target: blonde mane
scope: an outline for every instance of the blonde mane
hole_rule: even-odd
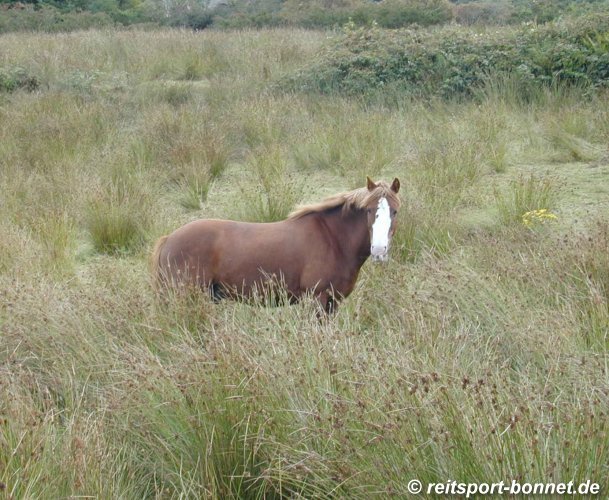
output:
[[[327,198],[320,202],[313,204],[303,205],[298,207],[288,215],[288,219],[298,219],[309,214],[315,213],[319,213],[342,206],[344,211],[354,208],[359,209],[364,208],[379,201],[381,197],[385,197],[395,203],[399,208],[400,200],[397,194],[392,190],[390,185],[383,181],[379,181],[376,188],[371,191],[366,187],[360,188],[350,191],[337,194]]]

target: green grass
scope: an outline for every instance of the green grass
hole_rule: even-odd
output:
[[[521,176],[511,182],[507,193],[505,194],[498,191],[495,194],[498,211],[502,220],[506,224],[522,224],[524,214],[538,210],[551,210],[555,207],[556,192],[558,188],[556,179],[546,175],[538,176],[531,174],[527,177]]]
[[[258,148],[252,152],[247,164],[252,173],[241,186],[240,219],[258,222],[272,222],[285,219],[298,203],[302,195],[303,180],[296,181],[287,169],[285,159],[277,146],[271,149],[265,148]]]
[[[11,498],[59,498],[83,496],[106,498],[239,498],[408,496],[407,481],[598,481],[607,492],[608,437],[606,401],[609,323],[608,168],[608,95],[553,89],[522,99],[509,81],[493,82],[471,102],[424,102],[394,96],[376,103],[277,91],[276,81],[313,60],[327,34],[294,30],[189,33],[169,31],[85,32],[66,35],[3,35],[0,68],[26,68],[39,79],[38,90],[18,89],[0,95],[0,488]],[[227,302],[215,306],[206,295],[177,293],[158,302],[147,269],[147,255],[156,238],[199,216],[265,221],[282,219],[298,202],[309,202],[365,183],[365,176],[401,180],[403,205],[388,264],[363,266],[356,289],[330,321],[318,322],[311,297],[296,306],[266,307]],[[529,229],[522,224],[522,213],[542,207],[557,213],[558,222]]]

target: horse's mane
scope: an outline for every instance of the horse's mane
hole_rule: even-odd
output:
[[[366,187],[360,188],[350,191],[337,194],[327,198],[320,202],[313,204],[303,205],[298,207],[288,215],[288,219],[298,219],[309,214],[315,213],[319,213],[342,206],[344,211],[353,208],[360,209],[378,201],[381,197],[385,197],[393,201],[399,208],[400,200],[389,184],[383,181],[377,181],[376,188],[371,191]]]

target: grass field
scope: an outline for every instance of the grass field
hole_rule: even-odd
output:
[[[510,482],[597,482],[609,492],[609,119],[609,95],[585,95],[576,89],[541,92],[532,102],[522,103],[507,81],[493,82],[472,102],[402,100],[389,107],[348,98],[283,93],[273,84],[314,57],[328,34],[278,30],[245,32],[115,31],[54,35],[18,34],[1,36],[0,67],[21,69],[38,78],[38,90],[0,93],[0,495],[9,498],[215,498],[408,496],[407,482]],[[331,321],[318,323],[312,299],[292,307],[263,308],[228,302],[215,306],[205,297],[173,297],[166,308],[154,303],[146,258],[156,238],[195,218],[214,217],[264,221],[283,219],[295,205],[365,184],[365,176],[401,180],[403,206],[388,265],[365,264],[356,288]]]

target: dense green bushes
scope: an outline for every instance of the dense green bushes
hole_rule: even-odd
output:
[[[609,8],[608,0],[512,0],[499,2],[491,0],[452,0],[454,4],[453,9],[453,15],[456,23],[468,25],[475,24],[498,25],[517,24],[530,21],[541,24],[569,16],[583,15],[592,12],[600,12]]]
[[[606,12],[609,8],[609,0],[505,0],[501,2],[490,0],[309,0],[305,2],[298,0],[232,0],[228,2],[217,2],[205,0],[65,0],[1,0],[0,32],[23,31],[63,32],[116,25],[151,24],[200,30],[209,27],[236,29],[289,26],[311,29],[326,29],[344,25],[349,22],[359,26],[377,25],[384,28],[395,29],[414,25],[427,26],[443,24],[449,21],[455,21],[460,24],[507,25],[525,22],[545,23],[568,16],[576,17],[591,12]]]
[[[449,27],[432,31],[412,30],[387,31],[376,28],[360,28],[350,25],[321,53],[316,62],[284,81],[284,87],[298,90],[355,95],[372,95],[381,90],[391,90],[412,95],[451,97],[473,95],[489,81],[489,77],[509,79],[517,92],[524,97],[544,86],[567,84],[590,88],[608,86],[609,80],[609,14],[540,26],[531,24],[520,27],[481,32]]]
[[[27,31],[55,33],[117,26],[144,25],[182,27],[197,31],[206,28],[213,23],[213,12],[202,6],[196,6],[189,8],[182,6],[177,6],[168,11],[153,2],[148,2],[120,10],[117,2],[100,0],[90,4],[84,9],[75,10],[67,5],[44,3],[33,5],[24,5],[20,4],[16,7],[2,9],[0,17],[0,33]]]
[[[359,26],[368,26],[374,23],[381,27],[394,29],[415,24],[425,26],[442,24],[453,19],[460,24],[481,24],[500,25],[517,24],[528,21],[544,23],[566,16],[577,16],[593,11],[608,10],[609,4],[608,0],[507,0],[500,2],[492,0],[463,1],[455,0],[386,0],[379,2],[372,0],[311,0],[304,2],[297,0],[240,0],[231,2],[230,7],[223,7],[214,12],[214,26],[236,28],[286,25],[308,28],[325,28],[341,26],[350,21]]]
[[[378,3],[365,0],[314,0],[307,2],[295,0],[287,0],[283,2],[258,2],[258,9],[250,4],[245,11],[237,9],[229,12],[218,23],[224,26],[236,26],[287,25],[308,28],[326,28],[343,25],[349,21],[362,26],[370,25],[375,22],[381,27],[396,28],[416,24],[427,26],[446,22],[452,18],[451,8],[448,0],[388,0]]]
[[[190,10],[176,13],[169,18],[167,22],[170,25],[176,27],[182,27],[189,28],[195,31],[198,31],[206,28],[213,23],[213,16],[211,12],[204,8],[200,7]]]
[[[63,12],[56,8],[51,6],[43,6],[39,8],[28,7],[20,9],[13,9],[3,10],[0,16],[0,33],[23,31],[54,32],[68,32],[78,30],[94,28],[102,28],[114,25],[115,23],[109,15],[103,12],[77,11],[67,12]]]

